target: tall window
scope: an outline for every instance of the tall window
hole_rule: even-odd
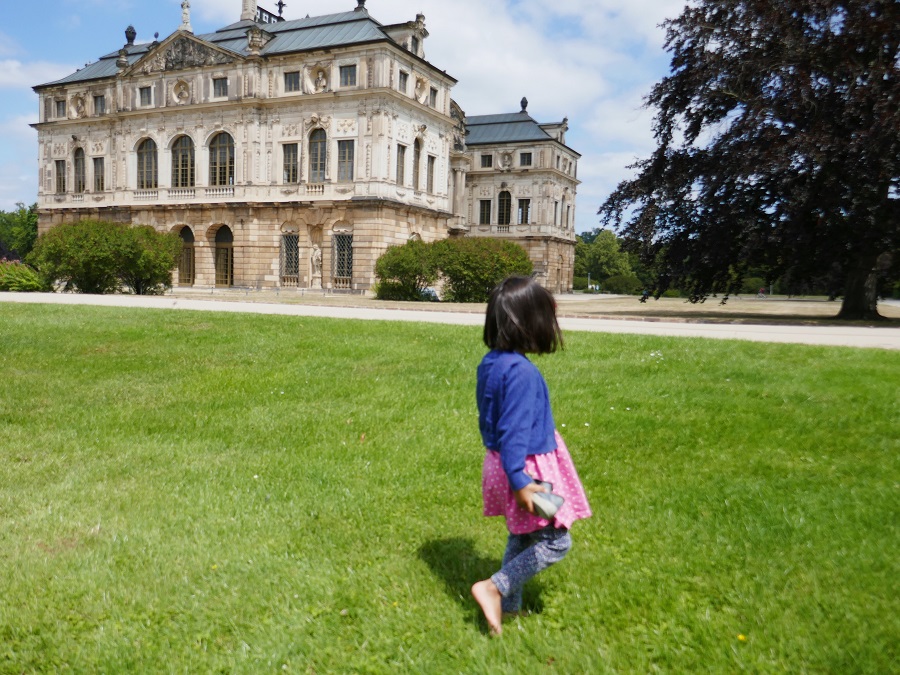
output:
[[[94,107],[94,113],[97,115],[102,115],[106,113],[106,101],[104,95],[96,95],[93,97]]]
[[[401,186],[405,184],[405,160],[406,146],[400,145],[398,143],[397,150],[397,157],[396,180],[397,184]]]
[[[172,149],[172,187],[177,188],[187,188],[195,186],[195,157],[194,144],[191,138],[187,136],[181,136],[174,143]]]
[[[345,66],[340,66],[340,86],[345,87],[356,86],[356,65],[349,65]]]
[[[343,289],[347,289],[351,288],[353,259],[352,244],[353,234],[335,234],[333,237],[333,279],[335,288]]]
[[[137,188],[142,190],[151,189],[156,189],[158,184],[157,146],[155,142],[151,139],[146,139],[138,146],[137,157],[138,162],[137,173]]]
[[[297,287],[299,284],[299,235],[295,233],[283,233],[281,239],[280,263],[281,279],[281,285],[287,287]]]
[[[234,184],[234,143],[232,137],[227,133],[221,132],[212,139],[209,149],[210,165],[210,186],[228,186]]]
[[[299,183],[299,164],[298,143],[290,143],[283,146],[283,182],[287,184]]]
[[[529,224],[530,212],[530,199],[518,199],[518,224]]]
[[[399,76],[399,90],[405,94],[408,92],[408,84],[409,74],[403,71],[400,71]]]
[[[509,225],[511,220],[511,195],[508,191],[504,191],[499,194],[498,205],[498,225]]]
[[[430,89],[430,94],[429,103],[430,107],[435,108],[437,107],[437,102],[438,90],[432,86]]]
[[[309,147],[309,182],[315,184],[324,183],[326,178],[327,142],[326,132],[321,129],[316,129],[310,134]]]
[[[195,276],[195,261],[194,236],[190,227],[184,226],[179,233],[182,240],[182,250],[178,268],[179,280],[179,284],[189,286],[194,284]]]
[[[55,160],[55,166],[56,188],[56,193],[62,194],[66,192],[66,173],[67,169],[65,160]]]
[[[150,87],[139,87],[140,106],[150,106],[152,103],[152,91]]]
[[[233,235],[230,229],[226,226],[222,226],[216,233],[215,238],[215,279],[217,287],[227,287],[233,285]]]
[[[228,96],[228,82],[227,78],[214,78],[213,83],[213,96],[219,98]]]
[[[480,213],[479,224],[486,225],[491,223],[492,207],[492,200],[480,200]]]
[[[434,156],[429,156],[427,160],[427,192],[434,194],[434,179],[436,159]]]
[[[300,71],[293,71],[284,73],[284,86],[285,92],[297,92],[301,90],[300,81]]]
[[[93,158],[93,188],[94,192],[103,192],[105,189],[105,159],[101,157],[99,158]]]
[[[354,180],[354,140],[343,140],[338,142],[338,181],[347,182]]]
[[[84,193],[86,186],[86,177],[85,154],[83,148],[77,148],[74,153],[74,193]]]
[[[55,110],[56,114],[55,117],[58,118],[63,119],[67,117],[66,108],[66,100],[56,100],[55,103]]]
[[[418,191],[420,188],[420,175],[421,153],[421,142],[417,139],[414,144],[413,161],[413,189]]]

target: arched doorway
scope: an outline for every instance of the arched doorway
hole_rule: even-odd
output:
[[[229,287],[233,285],[234,278],[233,275],[234,264],[233,253],[233,234],[229,227],[224,225],[217,230],[215,237],[215,283],[216,287]]]
[[[188,286],[192,286],[195,281],[195,250],[194,246],[195,240],[194,235],[190,227],[186,226],[180,230],[180,236],[182,240],[182,245],[181,256],[179,261],[178,272],[179,285]]]

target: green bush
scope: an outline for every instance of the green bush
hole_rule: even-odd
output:
[[[44,292],[50,290],[49,286],[34,269],[27,265],[13,261],[0,260],[0,291],[27,292]]]
[[[57,225],[39,238],[28,260],[49,284],[64,283],[64,290],[95,294],[113,293],[125,288],[136,294],[155,294],[171,286],[171,272],[176,266],[181,244],[177,234],[160,234],[149,226],[132,227],[125,224],[102,221],[83,220],[76,223]]]
[[[588,277],[573,277],[573,290],[586,290],[588,285]]]
[[[747,277],[742,280],[740,294],[757,294],[760,288],[767,286],[765,279],[758,277]]]
[[[530,275],[534,269],[526,251],[516,243],[499,239],[483,238],[453,238],[434,243],[437,265],[444,279],[444,300],[455,302],[486,302],[492,289],[505,278],[511,275]]]
[[[601,283],[601,288],[606,292],[614,294],[621,294],[630,295],[637,294],[642,287],[641,281],[636,276],[630,275],[615,275],[607,279]]]
[[[438,276],[433,245],[427,244],[420,241],[411,241],[404,245],[391,247],[376,261],[375,274],[379,280],[375,288],[376,298],[384,300],[403,300],[420,301],[425,288],[433,285]]]

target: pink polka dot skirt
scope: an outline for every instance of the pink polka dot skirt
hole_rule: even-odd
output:
[[[532,478],[553,483],[553,492],[564,497],[565,502],[555,515],[552,522],[555,527],[569,529],[575,520],[587,518],[592,515],[584,490],[566,445],[559,433],[555,432],[557,447],[556,451],[545,454],[527,456],[525,470]],[[485,516],[505,516],[508,531],[512,534],[525,534],[545,528],[551,522],[528,513],[517,504],[502,465],[499,452],[488,450],[483,463],[482,486]]]

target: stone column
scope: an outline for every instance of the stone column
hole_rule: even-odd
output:
[[[255,21],[256,17],[256,0],[242,0],[242,13],[240,19],[242,21]]]

